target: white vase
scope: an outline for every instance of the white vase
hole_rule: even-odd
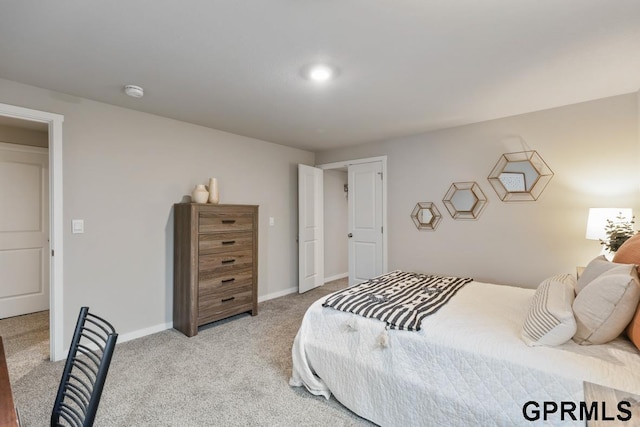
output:
[[[203,184],[197,184],[192,193],[192,201],[195,203],[206,203],[209,195],[209,192],[208,192]]]
[[[216,178],[210,178],[209,183],[209,189],[208,202],[212,204],[218,204],[219,202],[219,196],[218,183]]]

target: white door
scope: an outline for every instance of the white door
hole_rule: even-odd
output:
[[[299,257],[299,292],[303,293],[323,284],[324,280],[324,230],[323,207],[323,170],[306,165],[298,164],[298,235]]]
[[[383,221],[382,214],[383,210],[382,189],[382,166],[381,162],[353,164],[348,166],[348,191],[349,269],[349,286],[354,285],[383,273],[383,231],[382,227]]]
[[[0,318],[4,318],[49,309],[49,304],[49,206],[48,149],[42,148],[0,143]]]

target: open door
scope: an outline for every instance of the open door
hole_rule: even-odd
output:
[[[298,164],[298,235],[299,257],[299,292],[303,293],[323,284],[324,280],[324,234],[323,203],[323,170],[306,165]]]
[[[0,205],[4,206],[0,213],[0,271],[2,275],[3,285],[0,289],[0,318],[16,316],[49,309],[49,208],[49,161],[47,148],[35,147],[4,143],[0,143]]]
[[[349,264],[349,287],[384,273],[383,252],[383,182],[381,162],[368,163],[352,164],[348,165],[348,183],[349,187],[348,216],[349,244],[348,248]]]

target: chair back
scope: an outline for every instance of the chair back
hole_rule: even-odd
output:
[[[78,319],[51,416],[51,427],[65,426],[78,427],[89,427],[93,424],[118,335],[112,325],[103,319],[90,313],[88,307],[82,307]]]

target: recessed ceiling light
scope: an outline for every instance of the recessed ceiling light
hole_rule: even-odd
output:
[[[144,91],[142,87],[134,85],[128,85],[124,86],[124,91],[126,95],[131,96],[129,97],[139,98],[143,97],[144,93]]]
[[[324,64],[317,64],[306,67],[303,73],[305,77],[312,81],[320,83],[326,82],[336,77],[337,73],[337,68]]]

